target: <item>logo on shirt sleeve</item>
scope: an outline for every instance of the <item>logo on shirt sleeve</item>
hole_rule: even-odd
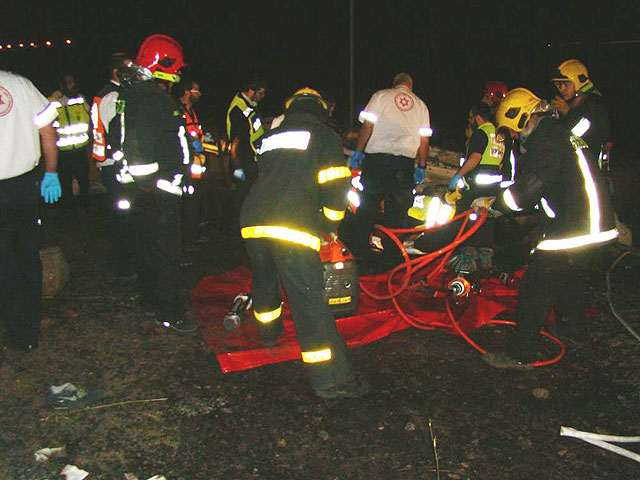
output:
[[[13,104],[13,98],[9,91],[0,85],[0,118],[6,115],[12,110]]]
[[[413,108],[414,104],[414,99],[406,93],[398,93],[394,98],[394,102],[397,108],[401,111],[409,111]]]

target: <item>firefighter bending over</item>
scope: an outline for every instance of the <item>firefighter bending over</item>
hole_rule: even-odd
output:
[[[554,307],[556,318],[583,321],[588,266],[601,251],[603,246],[615,241],[618,235],[613,211],[603,176],[597,165],[596,158],[582,139],[574,135],[552,116],[550,106],[527,89],[517,88],[508,93],[497,111],[498,124],[509,128],[511,135],[519,137],[524,152],[519,159],[517,176],[514,184],[500,193],[491,208],[504,213],[515,214],[529,210],[537,205],[540,211],[541,237],[529,260],[529,265],[521,281],[515,318],[517,325],[505,352],[489,352],[482,358],[496,368],[522,368],[535,359],[535,344],[549,311]],[[492,205],[493,198],[483,197],[474,202],[476,208]]]
[[[281,125],[263,139],[259,151],[258,176],[245,201],[240,215],[241,235],[245,240],[252,267],[252,296],[254,313],[261,339],[266,346],[274,346],[283,332],[281,283],[285,289],[304,363],[307,369],[312,387],[321,398],[355,398],[367,393],[368,385],[353,375],[346,347],[324,298],[322,269],[319,251],[323,232],[335,232],[345,213],[351,172],[345,165],[341,141],[327,125],[328,105],[318,92],[309,88],[297,90],[285,104],[285,118]]]

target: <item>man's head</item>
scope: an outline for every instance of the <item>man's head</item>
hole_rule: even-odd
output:
[[[182,104],[190,107],[199,101],[202,95],[199,83],[190,76],[187,75],[182,77],[182,78],[174,87],[172,91],[179,99]]]
[[[496,114],[496,120],[499,127],[508,127],[512,137],[523,131],[531,123],[533,126],[537,121],[537,117],[532,123],[532,118],[552,110],[549,104],[535,95],[530,90],[523,88],[516,88],[509,91],[498,107]]]
[[[125,52],[119,52],[111,55],[109,61],[109,67],[110,79],[119,83],[123,81],[122,73],[124,69],[128,66],[131,60],[129,55]]]
[[[469,124],[472,128],[476,129],[481,125],[485,123],[490,122],[491,115],[489,106],[482,102],[477,102],[472,105],[469,112]]]
[[[62,92],[65,96],[69,96],[77,94],[77,89],[74,77],[70,74],[65,74],[61,81],[60,87]]]
[[[246,83],[243,87],[242,92],[249,101],[255,105],[261,101],[265,97],[266,93],[266,84],[263,80],[259,79],[252,79]]]
[[[392,82],[392,87],[395,87],[401,85],[405,86],[411,90],[412,90],[413,86],[413,80],[411,76],[407,73],[402,72],[395,75]]]
[[[586,66],[578,60],[574,59],[570,59],[561,63],[557,68],[555,75],[551,80],[556,87],[561,97],[567,102],[591,89],[594,86],[590,79]]]

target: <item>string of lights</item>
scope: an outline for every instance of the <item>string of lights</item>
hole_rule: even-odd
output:
[[[24,49],[31,49],[43,47],[48,48],[60,46],[71,46],[73,43],[69,37],[64,40],[59,42],[50,40],[48,40],[41,42],[32,41],[16,42],[0,42],[0,53],[4,52],[17,50]]]

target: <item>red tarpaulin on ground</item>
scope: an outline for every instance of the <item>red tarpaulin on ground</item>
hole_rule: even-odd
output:
[[[262,347],[254,323],[252,310],[245,312],[242,325],[234,331],[228,331],[223,326],[224,315],[229,311],[236,295],[240,292],[251,292],[251,271],[245,267],[239,267],[220,275],[205,277],[192,291],[192,302],[204,339],[218,359],[222,372],[227,373],[301,358],[301,353],[295,335],[295,328],[285,300],[283,310],[285,333],[276,346],[271,348]],[[356,315],[336,319],[336,323],[348,346],[352,347],[373,342],[410,326],[395,309],[390,300],[378,301],[361,292]],[[472,295],[461,310],[454,313],[462,330],[467,333],[486,324],[498,314],[504,311],[514,312],[518,290],[507,288],[496,278],[481,280],[481,295]],[[457,334],[453,327],[441,327],[451,325],[445,309],[445,297],[431,298],[415,290],[402,293],[399,302],[405,312],[417,318],[423,323],[443,328],[450,333]],[[361,277],[360,281],[370,292],[386,292],[386,274],[369,277]],[[516,276],[521,277],[522,270]]]

